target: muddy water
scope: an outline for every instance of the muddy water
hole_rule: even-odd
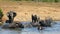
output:
[[[30,28],[26,28],[20,29],[21,28],[15,29],[4,29],[0,28],[0,34],[60,34],[60,22],[59,24],[60,21],[57,21],[57,23],[52,25],[52,27],[48,27],[43,29],[44,30],[36,30],[38,29],[34,27]]]

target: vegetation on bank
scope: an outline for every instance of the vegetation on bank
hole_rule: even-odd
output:
[[[0,0],[1,1],[28,1],[39,2],[60,2],[60,0]]]
[[[3,13],[1,8],[0,11],[0,23],[2,21]]]
[[[16,1],[30,1],[41,2],[60,2],[60,0],[13,0]]]

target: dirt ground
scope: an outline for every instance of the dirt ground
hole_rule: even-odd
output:
[[[4,19],[4,21],[8,19],[6,15],[8,11],[14,11],[18,14],[17,15],[14,20],[17,21],[31,21],[31,15],[34,14],[39,15],[37,16],[41,18],[39,19],[45,19],[47,17],[52,17],[54,21],[55,20],[60,20],[60,3],[48,3],[36,2],[17,2],[9,1],[11,2],[6,1],[2,1],[4,2],[0,1],[0,7],[2,10],[4,14],[3,21]]]

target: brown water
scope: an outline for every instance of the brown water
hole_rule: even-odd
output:
[[[48,27],[42,30],[38,30],[38,29],[34,27],[30,28],[26,28],[20,29],[21,28],[15,29],[2,29],[0,26],[0,34],[60,34],[60,22],[59,24],[60,21],[57,21],[57,24],[53,24],[52,27]]]

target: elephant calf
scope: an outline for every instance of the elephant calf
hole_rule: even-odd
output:
[[[8,19],[8,23],[12,23],[16,15],[16,13],[12,11],[11,11],[7,13],[7,16],[9,20]]]

